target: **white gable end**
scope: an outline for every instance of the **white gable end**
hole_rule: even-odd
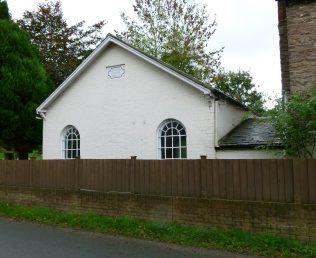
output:
[[[61,159],[62,132],[67,125],[74,125],[80,133],[81,153],[81,158],[128,158],[133,155],[146,159],[153,159],[158,158],[157,143],[157,128],[164,120],[172,118],[178,120],[185,126],[187,133],[187,158],[199,158],[201,154],[210,157],[215,157],[214,150],[214,106],[206,94],[208,90],[200,86],[195,87],[180,75],[176,76],[171,72],[167,72],[158,65],[151,63],[119,45],[115,44],[110,44],[96,55],[87,66],[67,81],[39,107],[38,111],[46,110],[46,116],[44,120],[43,157],[47,159]],[[109,76],[109,67],[121,67],[125,73],[120,77],[120,70],[112,71],[113,76]]]

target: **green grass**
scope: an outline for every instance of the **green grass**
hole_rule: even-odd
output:
[[[316,257],[316,246],[306,244],[275,235],[262,233],[250,233],[239,230],[232,230],[212,229],[204,227],[195,227],[179,225],[174,223],[166,222],[151,221],[126,217],[113,217],[84,213],[85,214],[56,211],[52,209],[44,208],[27,207],[4,203],[0,203],[0,215],[19,219],[23,219],[68,227],[127,236],[145,239],[157,240],[165,242],[197,247],[222,249],[234,252],[260,255],[276,257]]]

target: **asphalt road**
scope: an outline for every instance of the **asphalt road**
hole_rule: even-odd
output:
[[[129,238],[113,236],[105,234],[94,233],[60,228],[46,225],[21,221],[16,221],[5,218],[0,218],[0,258],[68,258],[72,257],[79,258],[98,258],[113,257],[117,258],[134,257],[155,258],[170,257],[174,258],[187,257],[194,258],[209,257],[228,258],[247,257],[244,256],[218,251],[183,247],[150,241],[146,241]]]

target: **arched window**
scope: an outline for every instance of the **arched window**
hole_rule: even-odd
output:
[[[79,158],[80,156],[80,135],[78,130],[73,126],[69,126],[65,128],[63,133],[62,148],[62,155],[64,159],[68,159]]]
[[[184,127],[179,121],[175,120],[166,120],[160,125],[158,132],[158,149],[159,155],[161,159],[174,159],[187,158],[186,132]]]

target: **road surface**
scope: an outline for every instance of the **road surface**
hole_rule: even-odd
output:
[[[66,229],[52,226],[29,222],[12,220],[7,218],[0,218],[0,258],[72,258],[70,257],[79,258],[132,258],[136,257],[153,258],[162,258],[167,257],[178,258],[182,257],[199,258],[205,257],[228,258],[239,258],[247,256],[238,255],[226,252],[192,248],[150,241],[139,240],[130,238],[113,236],[105,234],[87,232],[78,230]]]

